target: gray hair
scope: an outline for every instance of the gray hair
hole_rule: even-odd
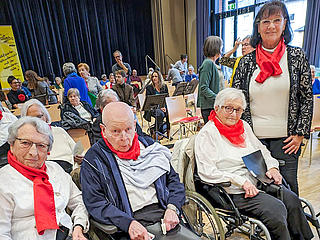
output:
[[[190,64],[188,68],[188,69],[191,68],[192,70],[193,71],[194,71],[194,67]]]
[[[68,99],[71,94],[76,94],[80,99],[80,93],[78,89],[76,88],[70,88],[67,93],[67,97]]]
[[[71,62],[66,62],[68,63],[64,63],[62,69],[63,67],[63,72],[65,76],[67,76],[72,73],[75,72],[77,72],[75,65]]]
[[[315,71],[316,69],[314,65],[310,65],[310,69]]]
[[[251,35],[249,35],[245,36],[242,40],[243,41],[247,39],[251,40],[252,35],[251,37]]]
[[[96,106],[98,109],[102,109],[109,103],[113,96],[114,97],[119,101],[119,98],[117,94],[114,90],[110,89],[107,89],[100,91],[97,97],[96,102]]]
[[[208,57],[212,57],[216,56],[216,55],[221,53],[222,43],[223,43],[221,38],[217,36],[210,36],[205,39],[203,50],[204,56]]]
[[[218,93],[215,99],[214,106],[214,107],[218,106],[222,106],[225,104],[226,100],[232,100],[241,99],[242,101],[242,108],[245,109],[246,107],[246,100],[244,95],[242,91],[238,89],[234,88],[225,88]]]
[[[39,100],[35,99],[31,99],[27,101],[23,104],[23,105],[21,109],[21,117],[23,117],[27,116],[28,109],[32,106],[35,105],[39,106],[45,117],[47,123],[51,123],[51,119],[50,115],[45,107]]]
[[[26,116],[27,117],[22,117],[10,125],[9,129],[8,130],[9,135],[8,136],[8,141],[10,145],[13,145],[16,139],[17,139],[18,131],[21,127],[27,124],[34,126],[39,133],[47,136],[49,140],[49,151],[52,149],[53,139],[52,131],[47,123],[40,119],[39,118]]]

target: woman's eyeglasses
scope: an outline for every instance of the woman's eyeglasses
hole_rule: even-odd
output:
[[[37,150],[41,152],[45,152],[49,150],[48,149],[49,145],[44,143],[36,143],[25,139],[17,138],[15,139],[19,140],[21,148],[26,149],[30,150],[29,149],[33,146],[34,143],[36,146]]]
[[[230,114],[231,114],[235,111],[237,115],[242,114],[244,110],[245,109],[239,108],[234,108],[231,106],[221,106],[222,109],[224,109],[225,113]]]
[[[276,18],[271,20],[267,19],[263,20],[260,21],[261,25],[265,26],[267,27],[268,25],[269,27],[272,22],[274,25],[280,25],[282,23],[283,19],[284,18]]]

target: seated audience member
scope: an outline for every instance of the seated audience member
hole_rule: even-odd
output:
[[[115,86],[116,84],[115,75],[112,73],[110,73],[109,76],[109,81],[105,86],[106,89],[112,89],[114,85]]]
[[[0,158],[0,168],[6,164],[7,164],[7,154],[10,149],[10,146],[8,142],[7,143],[8,137],[8,130],[11,124],[15,122],[17,119],[17,117],[10,112],[6,112],[2,107],[1,105],[0,112]]]
[[[59,89],[63,89],[64,87],[62,81],[63,80],[59,77],[55,77],[55,80],[54,87],[59,90]]]
[[[138,76],[137,75],[137,70],[133,69],[132,74],[132,76],[130,76],[131,82],[131,86],[133,87],[134,93],[134,97],[136,97],[139,93],[141,88],[143,84],[143,83],[140,77]]]
[[[7,81],[11,87],[11,89],[7,95],[7,97],[9,101],[14,109],[18,108],[18,104],[23,103],[29,99],[28,95],[27,94],[21,87],[21,83],[19,79],[17,79],[13,76],[9,76],[7,80]]]
[[[131,82],[140,82],[142,85],[142,80],[141,79],[137,74],[137,70],[135,69],[133,69],[132,72],[132,76],[130,76]]]
[[[180,60],[175,63],[174,67],[179,70],[182,80],[184,81],[186,73],[188,72],[187,58],[188,58],[186,54],[182,54],[181,53]]]
[[[80,100],[80,94],[78,89],[76,88],[70,88],[67,95],[68,101],[63,106],[61,111],[62,127],[67,130],[69,129],[76,128],[83,128],[79,126],[85,125],[90,128],[94,120],[98,115],[98,113],[88,102]],[[86,130],[88,130],[87,127]]]
[[[25,92],[28,97],[28,99],[32,98],[32,95],[30,91],[27,87],[23,86],[23,85],[20,79],[16,79],[19,81],[19,85],[20,85],[22,90]]]
[[[87,87],[89,92],[96,96],[97,96],[99,92],[103,89],[99,81],[96,77],[92,77],[89,72],[90,70],[88,64],[84,63],[79,63],[78,66],[78,71],[81,77],[86,81]]]
[[[82,162],[83,156],[79,155],[73,156],[73,151],[75,146],[75,142],[70,136],[63,128],[54,126],[50,126],[54,140],[51,151],[49,156],[48,154],[47,160],[55,160],[64,161],[70,163],[72,167],[77,168]],[[24,103],[21,110],[21,116],[37,117],[49,124],[51,123],[51,118],[46,108],[41,102],[36,99],[31,99]]]
[[[254,134],[250,126],[247,122],[240,120],[242,113],[246,107],[246,102],[245,97],[241,90],[231,88],[227,88],[218,93],[214,104],[214,108],[209,117],[209,121],[200,131],[195,140],[195,151],[198,174],[203,181],[211,183],[231,182],[231,187],[224,187],[240,211],[258,219],[264,223],[270,232],[272,239],[311,239],[313,235],[308,224],[299,199],[297,195],[282,184],[282,177],[279,171],[279,163],[270,153]],[[257,189],[257,180],[247,169],[242,157],[257,151],[261,151],[267,167],[266,177],[274,180],[274,183],[282,186],[283,192],[283,202],[277,198]],[[201,194],[208,195],[208,189],[204,188],[200,183],[199,191]]]
[[[57,102],[57,98],[55,94],[50,88],[49,84],[47,83],[46,78],[42,78],[35,72],[31,70],[29,70],[25,72],[25,78],[27,79],[28,83],[28,87],[32,92],[33,90],[33,97],[38,99],[41,103],[45,105],[48,104],[56,104]]]
[[[175,86],[176,87],[179,83],[183,81],[183,79],[180,74],[180,72],[175,66],[171,64],[171,68],[169,69],[168,74],[166,80],[168,81],[172,81],[172,86]]]
[[[169,96],[167,85],[164,83],[162,74],[158,71],[154,71],[152,74],[151,79],[152,83],[146,87],[146,96],[162,94],[167,94],[165,95]],[[157,129],[161,132],[163,133],[169,129],[169,126],[164,126],[163,121],[166,116],[167,118],[167,114],[165,106],[164,108],[158,109],[151,111],[145,111],[143,118],[144,117],[149,123],[151,120],[151,116],[155,118],[157,118]],[[166,122],[169,123],[169,121]]]
[[[77,88],[79,91],[80,95],[80,99],[81,101],[85,101],[91,105],[92,104],[88,94],[88,88],[87,88],[85,80],[81,77],[77,75],[75,66],[72,62],[68,62],[63,65],[63,72],[66,78],[65,77],[64,84],[64,96],[66,98],[62,101],[65,102],[68,100],[67,97],[68,90],[71,88]]]
[[[181,208],[185,201],[185,194],[184,187],[180,182],[177,174],[170,164],[171,154],[167,148],[157,143],[150,145],[140,136],[135,132],[135,122],[133,112],[127,104],[120,102],[111,102],[103,109],[101,125],[103,138],[90,148],[86,155],[80,171],[83,199],[90,215],[96,220],[102,223],[115,225],[122,232],[116,232],[114,239],[150,239],[148,232],[155,234],[155,230],[161,233],[159,221],[164,218],[165,228],[169,233],[168,239],[198,239],[193,233],[178,223],[181,212]],[[160,239],[167,239],[163,234]]]
[[[103,88],[108,82],[107,75],[106,74],[102,74],[100,82],[100,84]]]
[[[122,57],[122,53],[118,50],[116,50],[113,54],[114,57],[116,62],[117,63],[112,66],[112,71],[116,76],[116,72],[122,70],[125,72],[126,82],[128,84],[130,84],[131,66],[127,63],[123,62]]]
[[[135,107],[135,103],[134,96],[133,87],[126,83],[125,82],[126,73],[122,70],[118,70],[115,74],[116,81],[116,85],[115,85],[111,88],[116,92],[120,100],[121,101],[126,103],[131,106]]]
[[[152,74],[154,71],[155,70],[151,67],[150,67],[147,75],[147,79],[151,79]]]
[[[59,165],[51,161],[46,161],[48,153],[52,149],[53,137],[49,125],[40,119],[32,117],[22,117],[10,126],[8,141],[10,144],[10,150],[8,154],[8,162],[9,164],[0,169],[0,179],[1,183],[0,188],[0,239],[9,239],[16,240],[27,239],[38,240],[42,239],[49,240],[66,239],[69,231],[72,232],[72,240],[78,239],[85,240],[83,233],[88,231],[88,214],[82,200],[82,194],[73,182],[69,174],[65,173]],[[68,207],[72,212],[72,216],[68,215],[65,210]]]
[[[185,77],[185,82],[192,82],[190,81],[194,79],[198,80],[198,76],[194,73],[194,67],[191,65],[189,65],[188,72]]]
[[[317,95],[320,94],[320,82],[318,78],[316,78],[316,70],[314,65],[310,65],[311,73],[312,81],[313,95]]]

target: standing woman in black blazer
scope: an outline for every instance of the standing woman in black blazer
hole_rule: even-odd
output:
[[[164,80],[162,74],[158,71],[154,71],[151,76],[151,79],[152,83],[146,87],[146,95],[148,96],[150,95],[167,94],[168,97],[169,95],[167,86],[164,82]],[[160,108],[162,109],[157,109],[154,111],[145,111],[144,117],[147,121],[151,122],[151,116],[155,118],[157,118],[157,127],[160,132],[164,132],[163,125],[163,120],[166,116],[167,118],[166,108]],[[167,131],[169,128],[168,123],[167,125]]]

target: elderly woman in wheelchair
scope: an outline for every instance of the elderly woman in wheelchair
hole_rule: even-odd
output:
[[[199,192],[210,199],[210,192],[211,188],[210,183],[215,183],[230,182],[229,186],[223,187],[239,211],[244,214],[259,220],[266,226],[270,233],[272,239],[311,239],[313,235],[305,217],[300,201],[297,195],[291,191],[282,184],[283,179],[279,171],[279,164],[277,160],[273,158],[267,149],[255,136],[248,123],[240,119],[242,113],[246,107],[246,103],[244,95],[239,89],[228,88],[219,92],[215,100],[214,108],[209,117],[209,121],[200,131],[195,140],[195,151],[197,170],[201,183],[196,185]],[[282,189],[282,200],[263,191],[258,189],[258,178],[249,170],[244,161],[245,157],[257,151],[259,149],[266,165],[266,178],[271,180]],[[210,184],[203,184],[203,181]]]

